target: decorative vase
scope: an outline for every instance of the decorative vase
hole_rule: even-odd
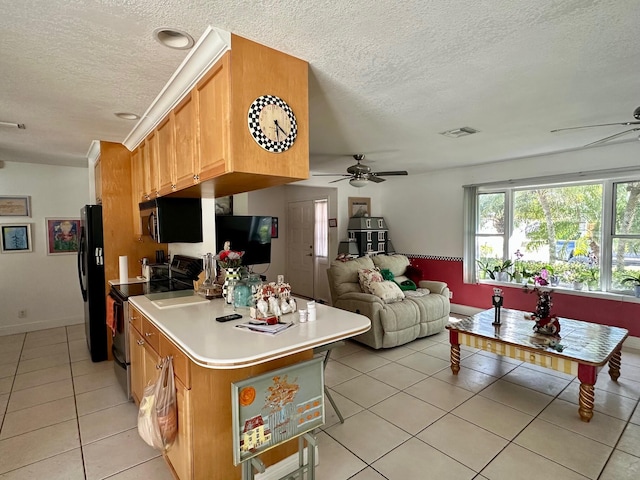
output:
[[[508,272],[497,272],[497,281],[503,282],[507,282],[509,280],[509,276]]]
[[[240,272],[240,267],[228,267],[223,269],[224,271],[223,296],[228,304],[230,304],[234,301],[230,291],[230,286],[239,281],[241,277]]]
[[[583,282],[578,281],[574,281],[573,284],[573,289],[576,290],[582,290],[584,286]]]
[[[522,281],[522,274],[519,272],[515,272],[513,275],[513,280],[517,283],[521,283]]]

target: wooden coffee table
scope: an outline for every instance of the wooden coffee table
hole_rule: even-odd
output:
[[[525,312],[503,308],[501,314],[501,327],[493,326],[494,318],[494,309],[488,310],[457,322],[452,322],[446,327],[450,332],[451,354],[451,369],[454,374],[458,374],[460,367],[460,345],[465,345],[576,376],[581,381],[579,397],[579,414],[582,421],[589,422],[593,415],[594,391],[598,371],[607,363],[609,364],[609,376],[616,382],[620,375],[621,353],[622,344],[629,334],[626,329],[564,318],[559,318],[561,327],[560,338],[534,333],[533,328],[534,322],[525,318]],[[560,352],[549,346],[549,340],[555,340],[565,348]]]

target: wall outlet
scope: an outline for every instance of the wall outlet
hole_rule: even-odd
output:
[[[18,313],[18,318],[26,318],[27,315],[27,311],[25,310],[19,310]]]
[[[453,297],[453,293],[450,289],[449,294],[449,299],[452,299]]]

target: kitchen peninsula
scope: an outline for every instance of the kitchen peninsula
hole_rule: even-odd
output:
[[[153,302],[153,296],[130,297],[130,344],[133,397],[138,404],[145,385],[157,377],[159,358],[169,355],[173,356],[177,391],[179,432],[177,441],[164,457],[179,480],[206,478],[213,480],[241,479],[241,468],[233,465],[231,383],[312,358],[314,348],[363,333],[370,328],[370,320],[363,316],[324,305],[317,305],[317,321],[298,324],[298,313],[283,315],[283,321],[295,321],[295,325],[276,335],[263,334],[235,327],[249,319],[248,309],[239,309],[244,318],[224,323],[217,322],[216,318],[233,312],[233,308],[220,299],[178,307],[158,308]],[[293,440],[260,455],[267,467],[297,452],[297,440]],[[299,308],[304,308],[306,301],[296,298]]]

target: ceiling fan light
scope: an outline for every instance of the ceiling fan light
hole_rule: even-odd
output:
[[[367,178],[351,178],[349,181],[350,185],[354,186],[359,188],[368,185],[369,181]]]

